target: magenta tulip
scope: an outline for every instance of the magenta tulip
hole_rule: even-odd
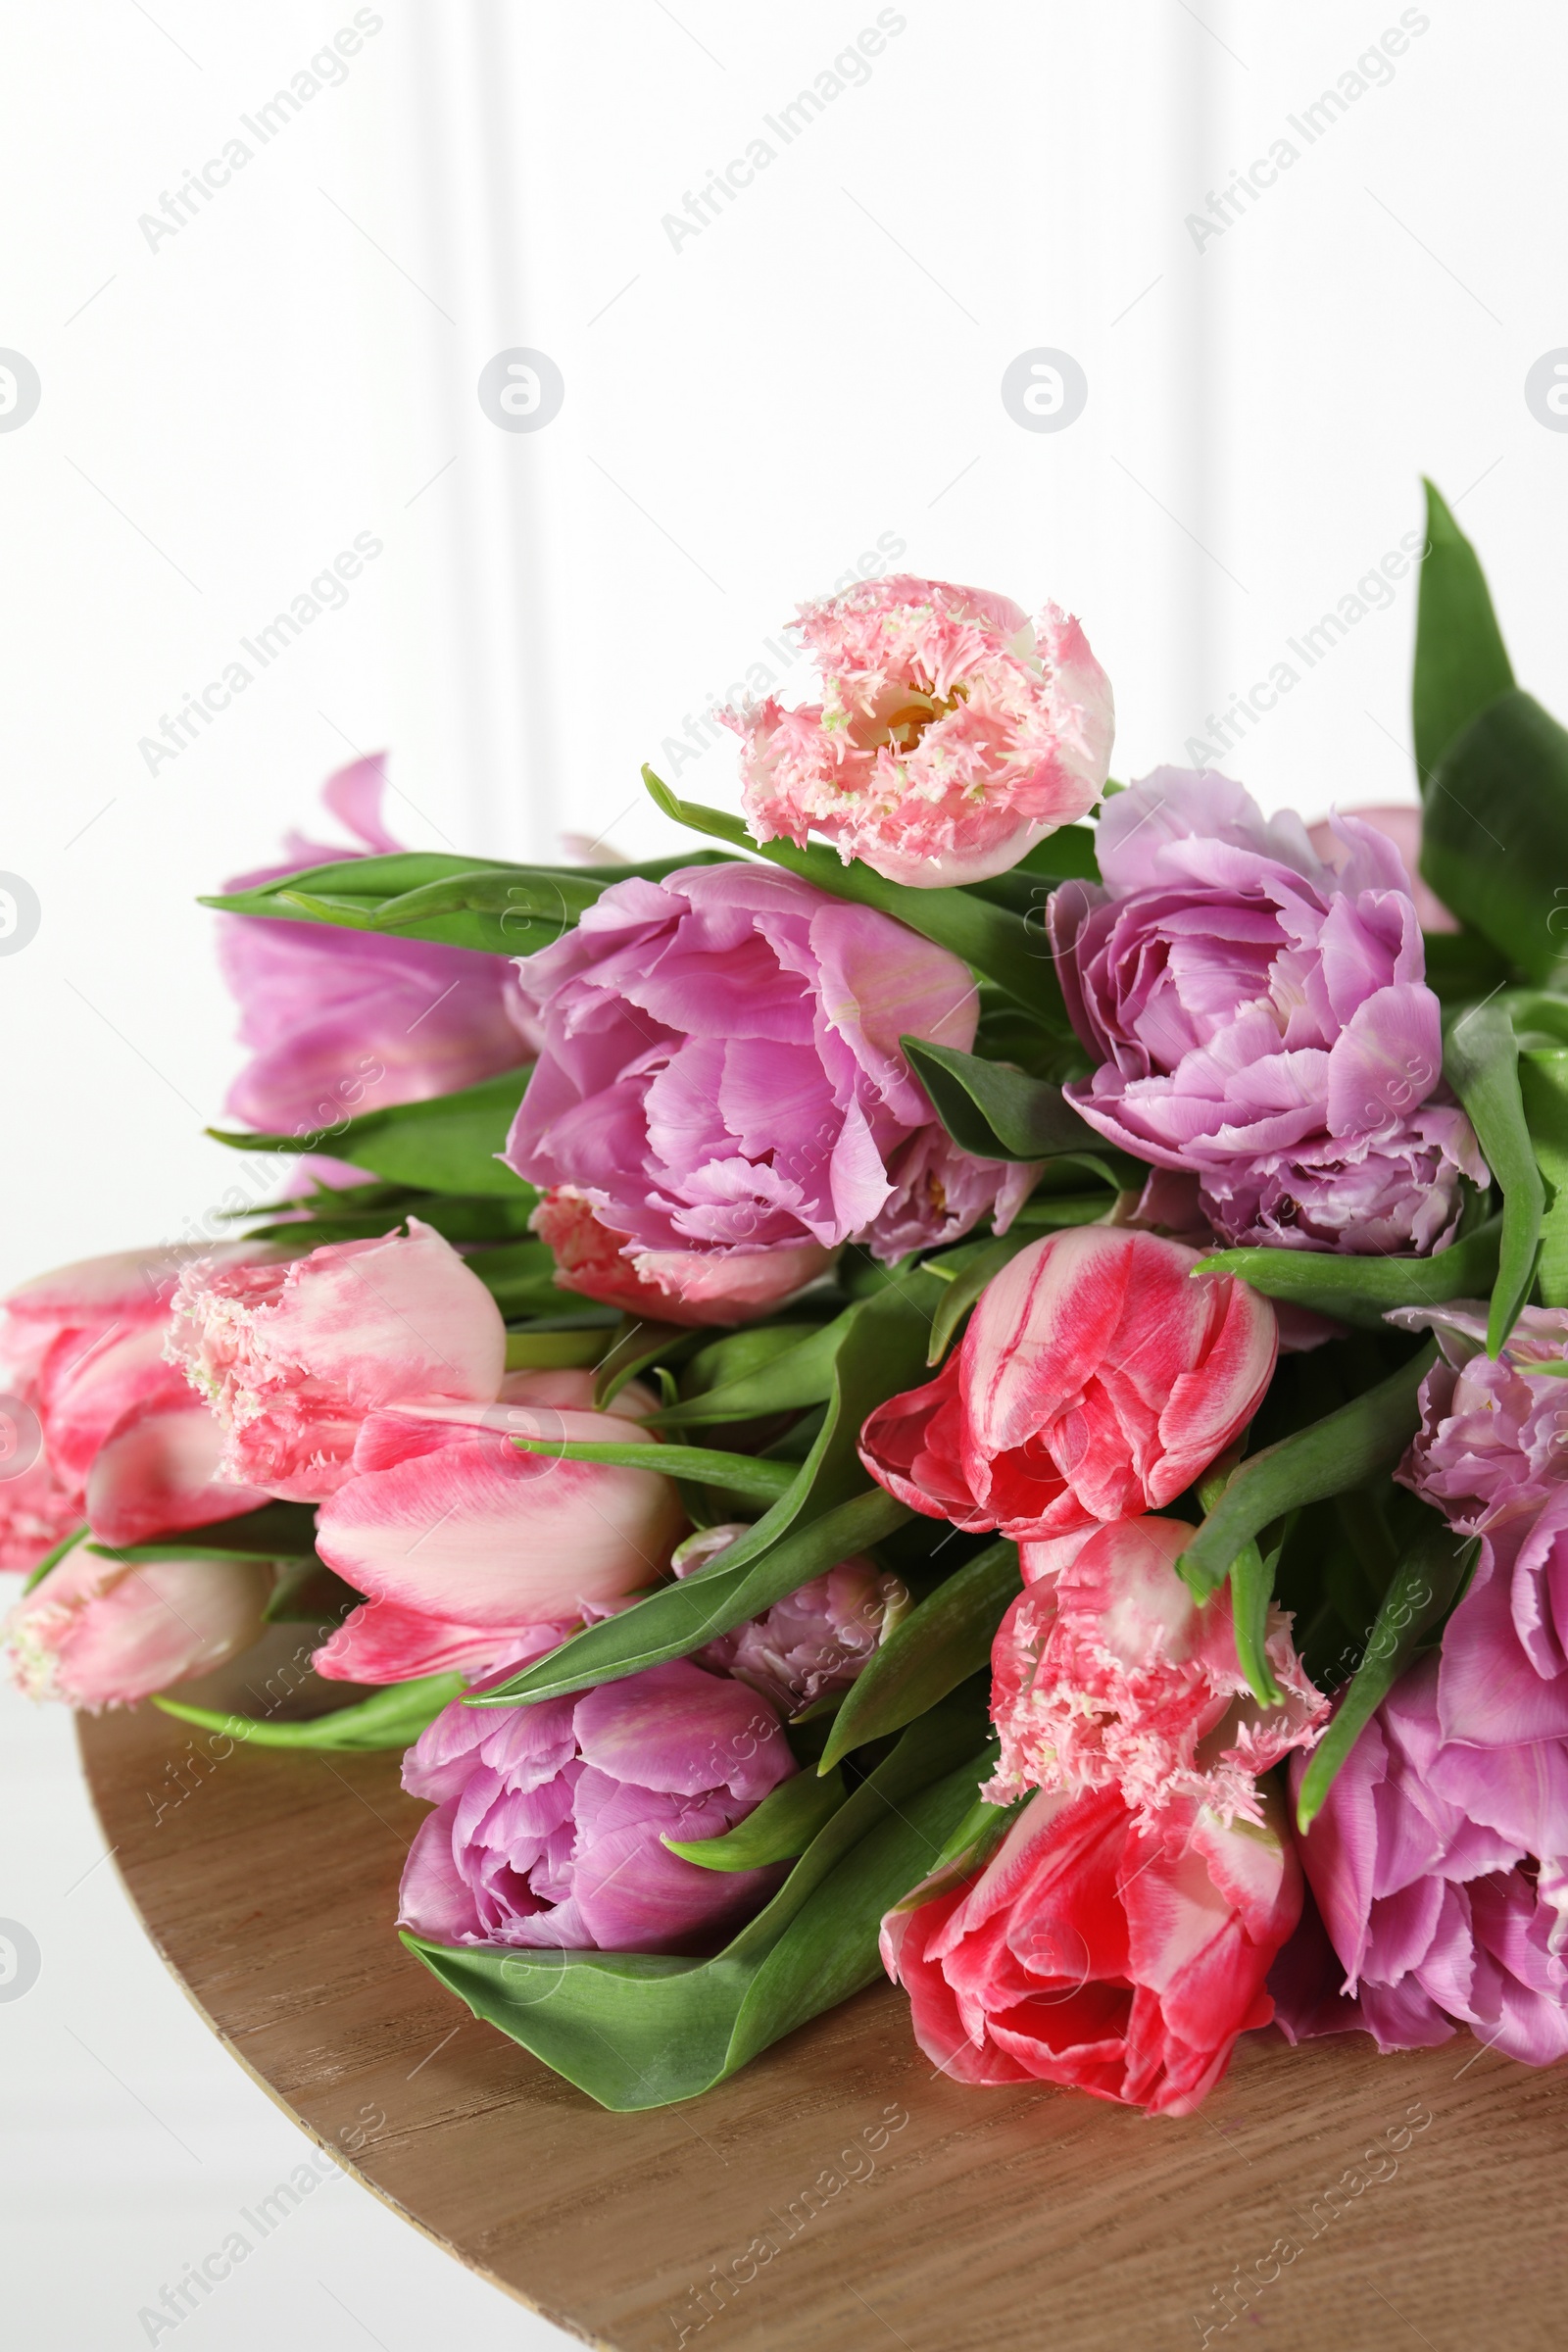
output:
[[[505,1324],[490,1293],[442,1235],[411,1216],[407,1234],[322,1247],[292,1262],[232,1264],[205,1258],[185,1270],[174,1298],[170,1352],[216,1413],[225,1435],[221,1474],[285,1498],[311,1502],[331,1494],[345,1481],[360,1427],[375,1408],[408,1397],[489,1403],[498,1392],[505,1366]]]
[[[252,1645],[264,1629],[264,1611],[276,1577],[272,1564],[202,1559],[168,1560],[128,1566],[77,1545],[11,1612],[4,1629],[13,1675],[31,1697],[57,1699],[89,1711],[131,1703],[172,1685],[210,1672]]]
[[[1115,1788],[1034,1794],[986,1868],[957,1885],[916,1891],[884,1921],[882,1950],[887,1971],[909,1991],[915,2034],[926,2055],[955,2081],[978,2084],[1051,2081],[1157,2114],[1183,2115],[1196,2109],[1223,2072],[1239,2034],[1269,2023],[1273,2007],[1264,1980],[1300,1913],[1300,1876],[1274,1794],[1265,1801],[1262,1823],[1227,1827],[1188,1804],[1144,1830]]]
[[[989,1284],[974,1311],[962,1344],[932,1382],[875,1408],[863,1427],[860,1456],[873,1477],[915,1511],[1020,1539],[1057,1538],[1164,1505],[1189,1487],[1246,1426],[1267,1388],[1276,1358],[1276,1320],[1268,1301],[1232,1277],[1194,1273],[1196,1250],[1150,1234],[1097,1225],[1068,1230],[1028,1246]]]
[[[635,1418],[655,1407],[647,1392],[623,1388],[611,1413],[591,1410],[592,1376],[582,1371],[509,1375],[498,1401],[486,1406],[410,1403],[370,1414],[361,1433],[351,1472],[318,1514],[317,1542],[321,1555],[368,1599],[315,1656],[318,1672],[338,1679],[383,1684],[457,1666],[475,1669],[550,1646],[588,1611],[598,1613],[662,1575],[685,1517],[673,1483],[657,1470],[658,1442]],[[647,1443],[650,1468],[608,1467],[518,1448],[514,1435],[554,1446],[563,1443]]]
[[[679,1659],[579,1694],[518,1707],[447,1706],[404,1758],[404,1787],[439,1807],[420,1827],[406,1865],[401,1891],[400,1923],[435,1943],[682,1953],[709,1948],[752,1912],[778,1882],[778,1871],[712,1872],[670,1852],[666,1841],[696,1841],[722,1835],[796,1768],[776,1713],[756,1690]]]

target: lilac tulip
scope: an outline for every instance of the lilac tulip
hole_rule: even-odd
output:
[[[1161,769],[1107,804],[1097,832],[1103,889],[1070,881],[1052,894],[1048,921],[1070,1016],[1099,1068],[1065,1090],[1086,1120],[1113,1143],[1154,1165],[1198,1172],[1203,1212],[1224,1240],[1358,1252],[1429,1251],[1451,1240],[1460,1207],[1459,1176],[1487,1181],[1471,1126],[1441,1089],[1440,1004],[1425,983],[1425,953],[1407,875],[1391,840],[1349,815],[1332,820],[1348,857],[1338,873],[1320,861],[1294,812],[1266,820],[1242,787],[1215,773]]]
[[[1385,2049],[1429,2046],[1446,2039],[1459,2022],[1517,2061],[1543,2065],[1568,2053],[1568,1966],[1559,1955],[1561,1860],[1549,1850],[1568,1828],[1568,1749],[1549,1741],[1510,1754],[1445,1740],[1440,1722],[1438,1660],[1428,1657],[1401,1680],[1358,1738],[1299,1849],[1334,1960],[1307,1926],[1301,1945],[1287,1953],[1272,1983],[1279,2019],[1294,2038],[1359,2026]],[[1291,1769],[1298,1789],[1306,1760],[1298,1755]]]
[[[1486,1302],[1457,1301],[1435,1309],[1398,1309],[1389,1320],[1437,1333],[1443,1354],[1421,1387],[1422,1426],[1396,1475],[1447,1516],[1457,1532],[1481,1536],[1481,1552],[1472,1581],[1446,1633],[1438,1690],[1444,1738],[1506,1755],[1524,1743],[1568,1740],[1568,1382],[1559,1375],[1568,1350],[1568,1310],[1526,1307],[1498,1358],[1486,1355]]]
[[[525,1006],[543,1028],[539,1060],[504,1154],[519,1175],[551,1193],[540,1221],[558,1255],[558,1280],[590,1296],[677,1322],[741,1321],[824,1272],[841,1244],[859,1240],[884,1261],[962,1234],[993,1208],[1002,1227],[1032,1186],[1033,1171],[973,1159],[949,1142],[899,1046],[905,1034],[967,1050],[976,1032],[977,989],[960,960],[881,911],[829,897],[799,877],[764,865],[734,862],[612,884],[568,935],[518,964]]]
[[[350,1115],[461,1090],[526,1060],[529,1047],[513,1014],[519,1009],[508,960],[480,952],[284,919],[230,917],[221,926],[219,955],[225,979],[241,1006],[240,1041],[254,1056],[228,1091],[228,1112],[265,1132],[303,1134],[336,1126]],[[401,850],[379,817],[385,755],[374,755],[333,774],[322,790],[324,804],[364,847],[344,849],[290,835],[287,862],[234,877],[229,891],[250,889],[306,867]]]
[[[859,1554],[841,1562],[698,1651],[700,1663],[732,1675],[763,1693],[792,1716],[826,1694],[849,1690],[892,1628],[906,1592],[901,1581]],[[670,1561],[676,1577],[688,1576],[719,1556],[747,1531],[742,1523],[721,1523],[685,1539]]]
[[[746,1685],[678,1659],[583,1693],[516,1707],[481,1708],[455,1701],[438,1716],[404,1758],[404,1788],[439,1808],[420,1826],[404,1871],[400,1923],[433,1942],[683,1953],[710,1947],[753,1910],[777,1883],[778,1871],[710,1872],[671,1852],[665,1840],[699,1840],[724,1834],[796,1769],[776,1711]]]

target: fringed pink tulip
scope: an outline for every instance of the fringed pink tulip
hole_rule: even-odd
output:
[[[407,1234],[322,1247],[290,1263],[225,1265],[205,1259],[185,1271],[175,1295],[169,1354],[213,1407],[225,1434],[221,1474],[285,1498],[311,1502],[334,1494],[347,1477],[356,1439],[368,1413],[399,1399],[416,1397],[474,1403],[494,1400],[505,1367],[505,1325],[492,1296],[446,1240],[412,1217]]]
[[[813,831],[891,880],[919,888],[969,883],[1011,868],[1040,839],[1090,810],[1104,788],[1113,734],[1112,691],[1077,621],[1049,604],[1033,621],[1009,599],[945,582],[899,574],[802,608],[798,628],[823,678],[822,701],[789,710],[772,698],[753,710],[720,714],[742,739],[743,806],[756,839],[785,838],[803,846]]]
[[[1264,1980],[1300,1913],[1300,1875],[1275,1795],[1267,1796],[1262,1823],[1226,1826],[1188,1804],[1145,1830],[1115,1788],[1034,1794],[979,1876],[915,1893],[883,1922],[885,1967],[909,1992],[915,2035],[927,2056],[956,2081],[981,2084],[1046,2080],[1157,2114],[1190,2114],[1220,2079],[1239,2034],[1268,2024],[1273,2006]]]
[[[1285,1703],[1266,1707],[1251,1693],[1238,1661],[1229,1588],[1200,1606],[1174,1565],[1195,1531],[1181,1521],[1147,1516],[1100,1528],[1057,1575],[1030,1585],[1011,1605],[994,1642],[992,1712],[1003,1746],[999,1771],[983,1794],[1000,1805],[1030,1790],[1116,1788],[1145,1828],[1171,1802],[1199,1804],[1222,1824],[1264,1821],[1258,1777],[1294,1749],[1311,1745],[1329,1707],[1295,1655],[1288,1614],[1271,1607],[1264,1649]]]
[[[0,1459],[0,1553],[10,1550],[13,1564],[30,1566],[85,1517],[105,1542],[122,1544],[237,1515],[266,1499],[260,1491],[220,1478],[212,1418],[163,1355],[172,1298],[182,1273],[199,1253],[192,1248],[117,1254],[69,1266],[23,1287],[0,1308],[0,1352],[8,1369],[0,1384],[11,1393],[18,1473],[9,1479]],[[232,1244],[210,1253],[225,1268],[271,1258],[267,1250]]]
[[[90,1711],[132,1703],[170,1686],[211,1672],[258,1640],[276,1574],[271,1564],[201,1559],[169,1560],[127,1566],[77,1545],[12,1610],[3,1630],[13,1673],[21,1688],[35,1699],[58,1699]]]
[[[997,1529],[1015,1539],[1052,1539],[1163,1506],[1189,1487],[1244,1428],[1260,1402],[1275,1366],[1277,1327],[1269,1301],[1231,1277],[1194,1273],[1197,1251],[1145,1232],[1097,1226],[1071,1229],[1028,1246],[989,1284],[975,1308],[962,1344],[934,1381],[875,1408],[863,1427],[860,1456],[873,1477],[913,1509],[975,1530]]]
[[[621,1391],[611,1413],[591,1410],[592,1375],[566,1372],[509,1375],[498,1402],[485,1406],[406,1404],[373,1413],[363,1426],[350,1473],[318,1516],[319,1553],[368,1598],[316,1655],[317,1670],[331,1678],[381,1684],[456,1667],[474,1669],[553,1644],[588,1610],[600,1611],[663,1575],[685,1517],[673,1483],[657,1470],[658,1443],[633,1416],[653,1410],[654,1399],[634,1386]],[[545,1443],[648,1443],[649,1469],[582,1463],[517,1447],[514,1435]]]
[[[435,1943],[680,1953],[710,1947],[754,1910],[777,1883],[778,1871],[711,1872],[670,1852],[664,1840],[695,1841],[724,1834],[796,1768],[777,1714],[755,1690],[680,1659],[574,1696],[493,1710],[453,1702],[423,1734],[404,1760],[404,1788],[438,1806],[416,1835],[401,1884],[400,1923]]]

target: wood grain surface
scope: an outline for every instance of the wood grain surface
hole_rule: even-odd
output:
[[[460,2005],[400,1946],[393,1929],[400,1865],[424,1807],[401,1794],[397,1759],[224,1748],[148,1706],[81,1722],[81,1751],[107,1839],[153,1942],[214,2030],[276,2101],[388,2203],[500,2286],[592,2342],[626,2352],[1179,2352],[1204,2344],[1281,2352],[1560,2347],[1568,2338],[1568,2073],[1527,2071],[1461,2034],[1440,2050],[1381,2059],[1360,2034],[1292,2050],[1274,2033],[1248,2038],[1225,2083],[1199,2117],[1160,2123],[1050,2088],[970,2090],[935,2074],[911,2041],[903,1996],[878,1986],[808,2026],[697,2102],[631,2116],[609,2115]],[[245,1705],[255,1652],[204,1703]]]

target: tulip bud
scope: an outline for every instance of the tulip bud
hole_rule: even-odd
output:
[[[251,1645],[263,1632],[265,1607],[275,1581],[272,1563],[180,1558],[129,1566],[77,1545],[12,1611],[5,1624],[6,1643],[16,1682],[33,1699],[55,1698],[89,1711],[131,1703],[172,1685],[211,1672]]]

